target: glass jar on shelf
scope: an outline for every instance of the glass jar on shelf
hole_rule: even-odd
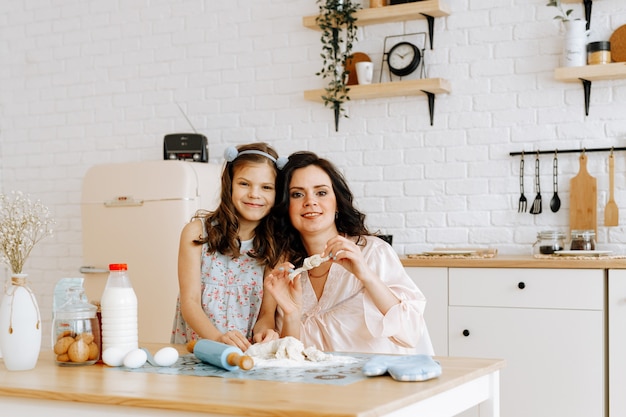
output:
[[[90,365],[95,363],[99,360],[101,347],[99,326],[96,306],[88,302],[82,286],[72,286],[67,289],[66,301],[54,314],[52,333],[52,344],[55,355],[55,361],[59,366]]]
[[[537,241],[533,245],[533,254],[550,255],[557,251],[563,250],[565,247],[565,235],[563,232],[555,231],[542,231],[537,234]]]
[[[570,250],[578,250],[591,251],[596,249],[595,232],[594,230],[571,230],[571,237]]]

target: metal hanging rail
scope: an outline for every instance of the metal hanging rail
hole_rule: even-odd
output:
[[[626,147],[607,147],[605,148],[592,148],[570,149],[564,149],[542,150],[514,152],[509,153],[510,156],[527,155],[548,154],[552,154],[559,153],[557,154],[572,153],[580,153],[603,152],[607,152],[626,151]]]

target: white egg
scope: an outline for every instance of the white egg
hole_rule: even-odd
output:
[[[154,356],[155,362],[160,366],[170,366],[174,364],[178,360],[179,356],[178,352],[175,348],[171,347],[165,347],[156,352]]]
[[[146,352],[142,349],[134,349],[127,353],[123,360],[124,366],[130,368],[138,368],[144,365],[147,360],[147,356]]]
[[[102,359],[105,364],[109,366],[116,367],[120,367],[123,363],[125,354],[121,349],[114,347],[110,347],[103,351],[102,355]]]

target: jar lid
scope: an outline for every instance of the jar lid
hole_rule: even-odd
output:
[[[88,303],[85,295],[84,288],[80,286],[72,286],[67,289],[67,301],[55,312],[55,317],[59,319],[90,319],[96,317],[97,309],[95,305]]]
[[[592,42],[587,45],[587,52],[608,51],[610,51],[610,42],[608,41],[600,41],[596,42]]]
[[[114,271],[127,270],[127,264],[123,263],[124,264],[109,264],[109,269],[110,271]]]
[[[576,237],[589,238],[594,237],[595,235],[595,231],[593,230],[572,230],[571,233],[572,238]]]
[[[537,234],[538,239],[564,239],[566,235],[562,232],[556,231],[541,231]]]

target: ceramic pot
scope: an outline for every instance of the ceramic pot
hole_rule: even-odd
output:
[[[40,311],[34,294],[27,285],[27,274],[13,274],[9,285],[5,286],[0,303],[0,349],[3,355],[3,361],[7,370],[12,371],[30,370],[35,367],[40,353],[42,337]]]
[[[573,20],[571,21],[564,22],[566,32],[564,42],[562,60],[562,65],[566,67],[583,66],[587,64],[587,53],[586,48],[589,32],[586,28],[586,20]]]

